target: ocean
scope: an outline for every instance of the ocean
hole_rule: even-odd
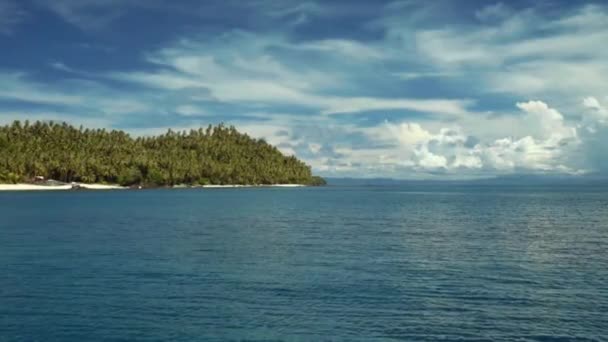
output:
[[[331,186],[319,188],[177,189],[167,190],[0,193],[0,341],[521,341],[600,341],[608,339],[608,189],[589,186],[514,187],[510,186],[436,186]]]

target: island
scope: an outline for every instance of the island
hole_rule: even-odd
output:
[[[310,166],[293,156],[286,156],[262,139],[256,139],[237,131],[235,127],[221,124],[187,131],[168,131],[162,135],[133,137],[124,131],[116,130],[77,128],[67,123],[16,121],[0,128],[0,183],[18,185],[25,187],[39,183],[48,184],[50,179],[58,186],[71,186],[93,189],[128,187],[135,188],[149,187],[230,186],[291,185],[314,186],[325,185],[325,180],[312,174]]]

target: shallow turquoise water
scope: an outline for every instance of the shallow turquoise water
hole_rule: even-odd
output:
[[[160,341],[269,340],[302,341],[338,340],[479,341],[499,340],[532,341],[600,341],[608,338],[608,191],[595,188],[438,187],[427,188],[343,187],[280,189],[207,189],[42,193],[0,193],[0,341]]]

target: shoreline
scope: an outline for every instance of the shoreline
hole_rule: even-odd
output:
[[[290,187],[288,188],[297,187],[306,187],[306,185],[300,184],[272,184],[250,185],[243,185],[236,184],[232,185],[207,185],[189,186],[185,187],[188,188],[244,188],[267,187]],[[175,186],[172,188],[176,188]]]
[[[18,183],[16,184],[0,184],[0,191],[67,191],[83,189],[86,190],[109,190],[128,189],[128,187],[124,187],[117,185],[98,184],[96,183],[91,184],[85,183],[76,183],[56,185],[45,185],[25,183]]]
[[[211,189],[234,188],[254,188],[271,187],[288,188],[305,187],[308,185],[298,184],[276,184],[254,185],[242,185],[238,184],[222,185],[182,185],[151,187],[127,187],[116,185],[79,183],[55,185],[45,185],[25,183],[20,183],[16,184],[0,184],[0,191],[67,191],[90,190],[128,190],[151,189],[192,189],[196,188]]]

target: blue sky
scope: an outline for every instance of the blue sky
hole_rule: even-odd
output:
[[[418,178],[461,178],[523,173],[607,174],[608,168],[604,150],[608,143],[608,29],[608,6],[602,2],[556,1],[292,1],[36,0],[0,0],[0,124],[17,119],[66,121],[78,125],[123,129],[135,135],[158,134],[169,128],[188,129],[223,122],[278,146],[285,154],[294,154],[311,164],[316,173],[327,176]]]

